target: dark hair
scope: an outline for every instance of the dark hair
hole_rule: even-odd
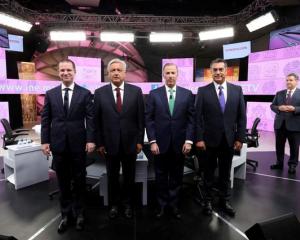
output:
[[[299,80],[299,76],[295,73],[290,73],[286,76],[289,77],[291,76],[295,78],[295,80]]]
[[[59,67],[59,64],[64,62],[68,62],[72,64],[74,70],[76,73],[76,66],[74,62],[72,60],[68,59],[63,59],[65,60],[61,60],[58,64],[57,66]]]
[[[210,68],[211,68],[213,64],[218,63],[224,63],[225,68],[227,68],[227,63],[224,59],[220,58],[218,58],[214,59],[212,62],[211,60]]]

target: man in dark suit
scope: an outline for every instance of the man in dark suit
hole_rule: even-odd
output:
[[[287,89],[277,92],[275,96],[271,105],[271,109],[276,113],[274,125],[275,132],[276,138],[276,149],[277,163],[272,165],[271,164],[271,169],[283,169],[284,155],[284,151],[286,139],[288,139],[289,144],[290,148],[290,157],[288,162],[289,168],[288,173],[292,174],[296,174],[296,168],[298,164],[299,151],[300,131],[300,89],[297,88],[298,81],[299,79],[298,75],[294,73],[289,73],[291,74],[287,75],[286,82]]]
[[[56,172],[60,193],[60,203],[62,218],[57,231],[61,233],[66,230],[72,217],[76,217],[76,230],[82,230],[84,226],[84,206],[85,184],[86,171],[85,166],[86,152],[91,153],[95,147],[94,124],[93,119],[94,111],[91,92],[86,89],[81,87],[74,83],[74,77],[76,72],[75,65],[71,60],[63,60],[58,65],[58,73],[61,80],[62,84],[46,92],[44,108],[43,108],[41,124],[41,140],[43,153],[49,156],[51,152],[53,156],[53,167]]]
[[[133,193],[135,178],[135,167],[137,155],[142,149],[144,134],[144,106],[142,92],[140,88],[123,82],[126,76],[126,63],[119,59],[112,59],[107,66],[108,77],[111,83],[100,88],[95,91],[94,99],[95,105],[95,121],[97,133],[97,148],[101,155],[105,157],[108,177],[109,199],[109,203],[111,208],[109,212],[109,217],[113,219],[118,216],[118,208],[121,203],[123,205],[125,217],[130,218],[133,216]],[[121,189],[119,179],[120,164],[122,164],[123,184]]]
[[[178,208],[178,195],[182,182],[185,155],[190,152],[194,139],[194,100],[192,92],[176,85],[176,81],[178,77],[178,69],[176,65],[171,63],[166,63],[163,68],[163,77],[165,81],[165,85],[157,89],[151,91],[148,97],[146,105],[146,129],[149,142],[151,145],[151,151],[154,156],[155,175],[157,190],[157,198],[159,205],[159,210],[155,217],[161,218],[167,205],[171,208],[173,215],[177,218],[182,218]]]
[[[234,216],[235,212],[229,202],[230,196],[230,174],[234,150],[238,151],[242,148],[242,144],[245,140],[246,122],[246,117],[244,99],[241,87],[229,83],[225,80],[226,76],[227,66],[226,62],[222,59],[215,59],[210,66],[213,79],[212,83],[198,89],[196,100],[196,147],[202,151],[205,151],[204,167],[205,195],[205,205],[203,211],[206,215],[212,215],[212,188],[215,170],[218,164],[219,172],[219,205],[221,209],[230,216]]]

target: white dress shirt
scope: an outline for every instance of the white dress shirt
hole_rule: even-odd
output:
[[[117,86],[112,83],[111,84],[112,90],[115,102],[117,102],[117,91],[114,89],[118,88]],[[122,82],[122,83],[119,88],[120,88],[121,101],[123,104],[124,90],[124,82]]]
[[[169,102],[170,96],[170,91],[168,91],[172,89],[166,85],[165,86],[165,87],[167,95],[168,102]],[[173,92],[173,96],[175,102],[176,96],[176,85],[172,88]]]
[[[225,81],[221,84],[222,85],[218,84],[214,81],[213,81],[217,95],[218,97],[219,95],[219,90],[220,92],[219,86],[221,86],[224,88],[222,89],[223,91],[224,96],[225,100],[225,104],[227,101],[227,82]]]
[[[288,92],[291,91],[291,97],[292,97],[296,89],[297,88],[295,88],[291,90],[287,89],[286,96],[287,97],[288,96]]]
[[[64,102],[65,88],[69,88],[68,94],[69,104],[69,108],[70,106],[72,97],[74,90],[74,86],[75,86],[74,82],[69,86],[68,87],[66,86],[62,83],[61,87],[62,97],[63,102]]]

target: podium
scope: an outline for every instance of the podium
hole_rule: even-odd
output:
[[[3,161],[4,159],[4,167],[5,179],[14,185],[16,190],[38,183],[49,179],[48,170],[49,169],[48,162],[45,155],[42,153],[40,144],[32,143],[33,144],[19,145],[13,145],[7,146],[8,151],[5,151]]]

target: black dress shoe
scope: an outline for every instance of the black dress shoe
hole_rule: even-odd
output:
[[[131,219],[133,216],[133,211],[131,207],[130,206],[126,206],[124,209],[124,214],[126,218]]]
[[[269,167],[273,170],[275,169],[280,170],[284,169],[283,168],[283,165],[281,164],[274,164]]]
[[[181,219],[181,214],[178,208],[176,207],[172,207],[171,209],[173,216],[177,219]]]
[[[109,218],[111,219],[115,219],[118,215],[118,207],[116,206],[112,206],[112,207],[109,212]]]
[[[61,234],[62,233],[64,233],[67,229],[69,224],[67,216],[63,216],[61,220],[58,227],[57,232]]]
[[[228,201],[221,201],[219,204],[221,210],[228,215],[232,217],[236,216],[235,215],[235,211]]]
[[[291,174],[295,174],[296,172],[296,166],[291,165],[290,167],[289,165],[289,168],[288,173]]]
[[[211,216],[212,214],[212,205],[210,201],[206,201],[204,204],[203,211],[202,210],[203,214],[204,214],[208,216]]]
[[[76,222],[76,229],[77,231],[81,231],[84,230],[84,226],[85,220],[82,214],[78,215]]]
[[[156,213],[156,217],[157,219],[161,219],[164,215],[164,208],[159,208],[157,212]]]

